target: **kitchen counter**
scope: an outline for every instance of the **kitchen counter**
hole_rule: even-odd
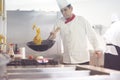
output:
[[[58,78],[64,80],[89,80],[87,79],[92,80],[119,80],[120,78],[120,71],[108,69],[107,68],[99,67],[88,65],[64,65],[61,64],[57,65],[47,65],[31,66],[16,66],[18,67],[12,66],[7,66],[7,68],[8,76],[9,80],[15,80],[19,79],[24,80],[29,80],[34,78],[34,80],[58,80]]]
[[[77,65],[77,69],[79,70],[83,69],[82,70],[86,69],[84,70],[91,70],[91,73],[89,74],[94,75],[109,75],[110,76],[110,80],[119,80],[120,78],[120,71],[116,70],[109,69],[107,68],[99,67],[88,65]]]
[[[102,67],[98,67],[89,65],[77,65],[78,70],[83,69],[87,69],[97,71],[99,71],[107,74],[116,73],[120,74],[120,71],[116,70],[114,70]]]

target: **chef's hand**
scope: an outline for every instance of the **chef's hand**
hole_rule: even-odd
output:
[[[95,54],[97,58],[101,58],[103,53],[102,51],[95,51]]]
[[[47,38],[51,40],[52,40],[56,38],[56,33],[55,32],[51,32],[49,37]]]

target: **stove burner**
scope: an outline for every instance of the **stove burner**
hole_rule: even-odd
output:
[[[29,60],[31,59],[23,59],[19,60],[15,60],[8,63],[7,66],[28,66],[32,65],[30,66],[35,65],[33,66],[42,65],[57,65],[59,63],[56,61],[51,59],[46,63],[40,63],[35,60],[36,59]]]

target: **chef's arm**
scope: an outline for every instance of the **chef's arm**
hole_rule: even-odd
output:
[[[86,33],[88,38],[94,49],[94,52],[98,58],[100,58],[104,52],[104,51],[105,45],[104,47],[105,43],[104,45],[101,37],[101,36],[96,33],[95,31],[87,21],[86,22]]]
[[[56,38],[56,36],[57,32],[61,29],[58,27],[53,31],[51,32],[49,37],[47,38],[51,40],[52,40]]]

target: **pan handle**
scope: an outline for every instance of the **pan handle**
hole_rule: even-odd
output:
[[[56,36],[57,32],[61,29],[59,27],[53,32],[51,32],[48,38],[48,39],[52,40],[56,38]]]
[[[48,40],[54,40],[56,36],[57,35],[51,32],[48,38]]]

